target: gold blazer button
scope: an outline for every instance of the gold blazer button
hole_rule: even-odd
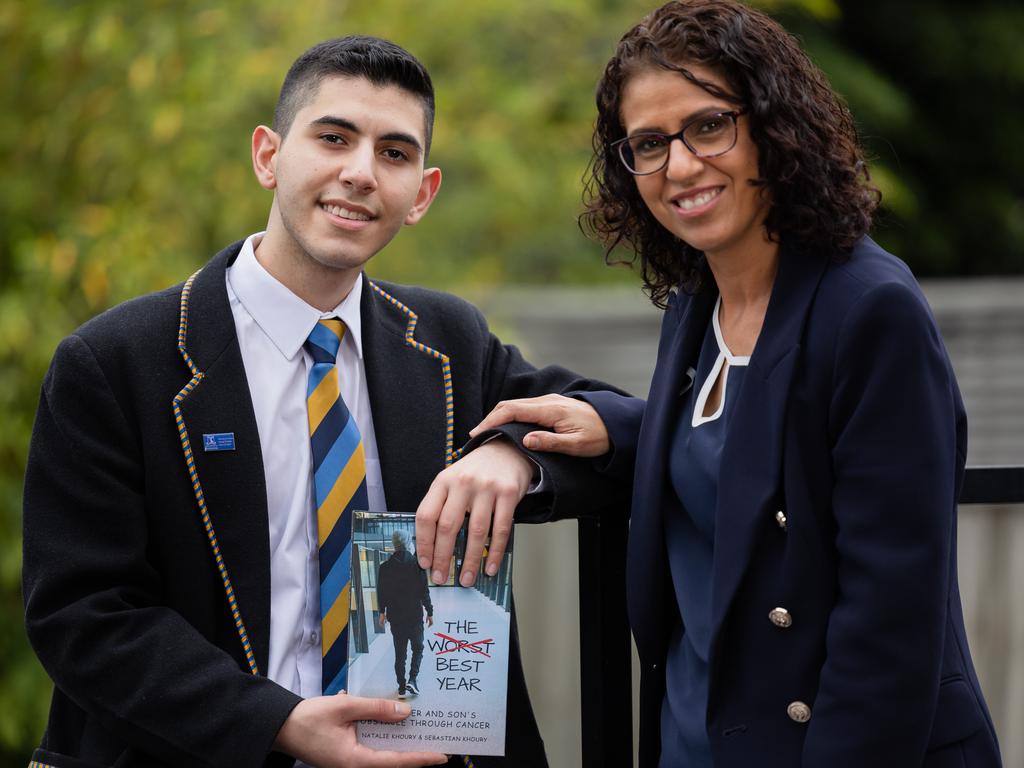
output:
[[[801,701],[794,701],[787,706],[787,713],[791,720],[798,723],[805,723],[809,721],[811,717],[811,708],[805,703]]]

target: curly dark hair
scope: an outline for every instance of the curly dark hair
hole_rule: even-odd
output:
[[[841,259],[868,230],[881,196],[870,180],[850,111],[819,69],[801,49],[797,40],[766,14],[734,0],[674,0],[649,14],[622,38],[599,83],[596,96],[598,114],[593,139],[594,155],[587,172],[581,228],[604,243],[606,261],[633,263],[639,258],[645,289],[655,304],[664,308],[670,289],[679,286],[690,292],[698,289],[707,275],[704,254],[673,235],[654,218],[640,196],[633,176],[623,166],[611,143],[626,136],[620,114],[624,85],[633,74],[653,66],[674,71],[717,97],[743,106],[749,116],[751,136],[758,150],[759,178],[751,182],[766,189],[771,203],[765,224],[771,240],[793,237],[806,247]],[[686,70],[686,64],[707,66],[723,77],[731,90],[730,94]],[[632,258],[612,259],[613,251],[624,242],[633,248]]]

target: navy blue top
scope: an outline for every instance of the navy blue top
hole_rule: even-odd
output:
[[[669,452],[669,476],[683,508],[671,510],[665,517],[665,536],[673,585],[682,621],[675,625],[666,662],[666,693],[662,706],[660,768],[713,768],[706,726],[708,687],[708,662],[711,628],[711,589],[714,535],[720,463],[731,413],[735,408],[749,358],[732,356],[720,335],[717,303],[706,332],[691,389],[687,394]],[[704,414],[706,401],[719,375],[726,376],[717,412]]]

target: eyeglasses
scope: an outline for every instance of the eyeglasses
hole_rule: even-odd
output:
[[[617,148],[620,159],[630,173],[637,175],[649,175],[661,170],[668,164],[670,144],[678,138],[690,152],[700,158],[713,158],[724,154],[733,148],[737,140],[737,118],[747,111],[742,109],[702,115],[687,123],[679,132],[669,135],[653,132],[638,133],[613,142],[611,146]]]

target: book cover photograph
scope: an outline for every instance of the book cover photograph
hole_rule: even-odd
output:
[[[359,740],[370,747],[400,751],[425,750],[472,755],[504,756],[511,596],[512,540],[496,576],[486,576],[481,563],[476,566],[479,574],[474,587],[463,588],[458,583],[466,548],[465,525],[458,537],[445,584],[434,585],[416,560],[415,513],[357,511],[353,513],[352,570],[348,690],[351,695],[404,700],[412,708],[411,716],[399,723],[359,722],[357,729]]]

